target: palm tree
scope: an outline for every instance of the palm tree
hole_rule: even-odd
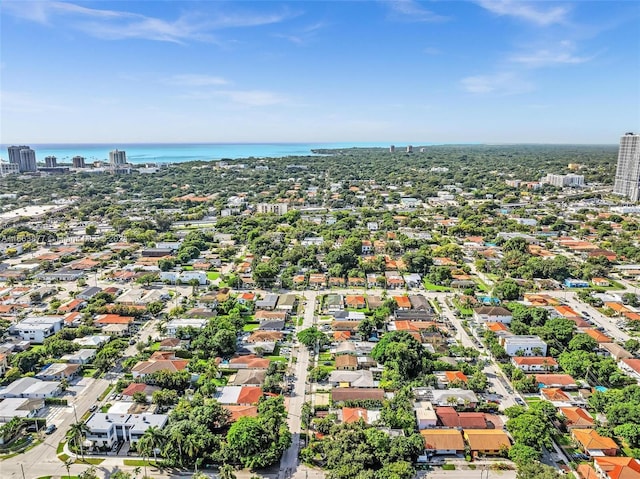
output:
[[[156,426],[150,426],[145,432],[138,442],[139,449],[145,449],[153,452],[154,458],[154,462],[158,463],[157,462],[157,450],[161,449],[165,442],[166,438],[165,434],[161,429]]]
[[[139,474],[140,474],[141,470],[140,466],[136,466],[134,469],[134,479],[136,479]]]
[[[67,471],[67,479],[71,478],[70,477],[70,468],[71,466],[74,462],[74,460],[70,459],[68,459],[64,461],[64,465]]]
[[[82,422],[72,423],[69,429],[71,436],[73,436],[77,447],[79,447],[81,452],[81,456],[84,461],[84,455],[83,444],[84,434],[89,431],[89,430],[85,423]]]
[[[178,427],[173,427],[169,432],[168,438],[171,443],[177,444],[179,452],[179,462],[182,467],[183,460],[182,453],[182,449],[181,445],[185,438],[184,432]]]

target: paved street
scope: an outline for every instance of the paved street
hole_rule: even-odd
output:
[[[310,353],[308,349],[299,343],[296,347],[297,357],[297,361],[295,365],[295,383],[293,395],[289,399],[288,423],[292,436],[292,444],[284,453],[281,461],[279,479],[286,479],[293,477],[297,478],[316,477],[308,474],[310,470],[305,465],[299,466],[298,461],[298,454],[300,447],[301,417],[301,409],[304,402],[311,399],[306,396],[306,383],[307,369],[310,359]],[[315,317],[315,309],[317,293],[313,291],[305,291],[304,296],[307,304],[304,308],[304,319],[302,325],[296,327],[296,333],[301,330],[311,327],[314,323]]]

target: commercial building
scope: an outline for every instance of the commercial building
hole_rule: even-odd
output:
[[[64,320],[64,316],[34,316],[32,317],[28,317],[19,323],[15,325],[15,329],[23,340],[38,344],[42,344],[46,338],[50,337],[61,329]]]
[[[28,147],[20,150],[19,168],[21,172],[33,172],[37,171],[37,163],[36,158],[35,151]]]
[[[126,153],[125,151],[117,150],[118,149],[109,152],[109,161],[111,165],[122,165],[127,163]]]
[[[0,162],[0,177],[3,177],[12,174],[17,174],[20,172],[18,163],[10,163]]]
[[[72,162],[73,168],[85,168],[85,158],[81,156],[75,156],[72,158]]]
[[[288,205],[285,203],[259,203],[257,206],[257,213],[262,214],[270,214],[283,215],[288,212]]]
[[[637,202],[640,198],[640,134],[627,133],[621,137],[613,193],[625,197],[633,202]]]
[[[579,187],[584,186],[584,176],[582,175],[568,174],[566,175],[548,174],[541,179],[541,183],[545,183],[554,186],[562,188],[563,187]]]
[[[54,156],[49,156],[45,157],[45,167],[49,168],[53,168],[57,167],[57,158]]]
[[[23,145],[21,146],[12,146],[8,147],[8,151],[9,163],[14,164],[19,164],[20,162],[20,151],[23,149],[29,149],[29,146]]]

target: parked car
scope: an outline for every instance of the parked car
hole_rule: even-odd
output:
[[[516,396],[515,401],[516,403],[522,406],[526,405],[525,404],[525,400],[524,402],[521,398],[517,397]]]
[[[89,409],[90,412],[94,412],[98,407],[98,406],[94,404],[95,405],[92,405]]]
[[[57,430],[57,426],[54,424],[50,424],[52,425],[47,426],[46,430],[45,428],[45,432],[48,436]]]

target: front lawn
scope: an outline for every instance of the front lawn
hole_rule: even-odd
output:
[[[218,279],[220,277],[220,273],[218,272],[207,272],[207,277],[210,281],[214,281]]]
[[[423,282],[425,289],[429,291],[442,292],[447,292],[452,291],[452,288],[446,286],[436,285],[430,282],[425,279]]]
[[[266,358],[274,362],[287,362],[287,358],[283,356],[266,356]]]
[[[243,331],[245,332],[249,332],[253,331],[258,328],[259,328],[260,324],[261,323],[248,323],[243,326]]]

